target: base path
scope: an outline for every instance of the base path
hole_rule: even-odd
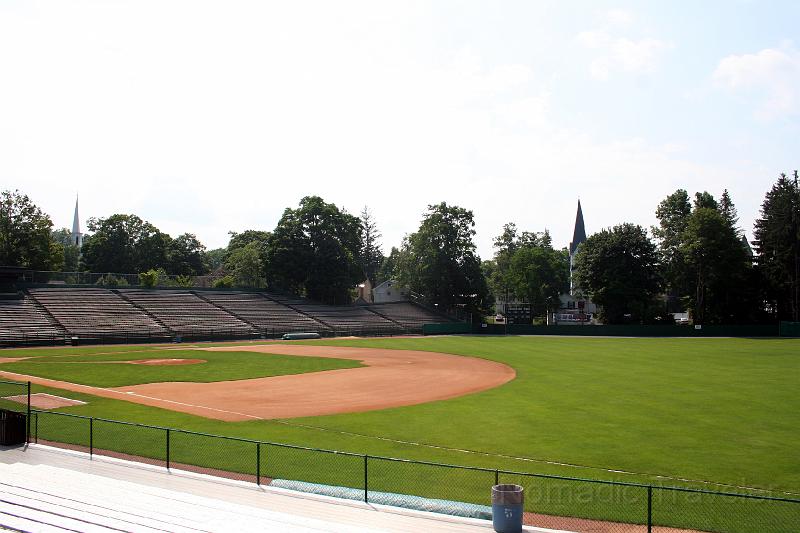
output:
[[[0,375],[48,386],[148,405],[220,420],[233,421],[303,417],[358,412],[412,405],[453,398],[499,386],[512,380],[516,375],[514,369],[504,364],[472,357],[420,351],[302,345],[270,344],[204,348],[199,350],[240,352],[245,351],[284,355],[322,357],[359,360],[365,367],[261,378],[206,383],[184,382],[153,383],[113,388],[102,388],[0,371]]]

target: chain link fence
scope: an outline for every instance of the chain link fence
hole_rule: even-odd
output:
[[[30,396],[30,384],[27,382],[6,381],[0,380],[0,409],[27,414],[29,410]]]
[[[490,518],[490,487],[495,484],[519,484],[525,488],[524,524],[555,529],[612,533],[679,533],[690,531],[729,533],[795,533],[800,530],[800,499],[717,492],[684,488],[575,478],[382,457],[310,448],[52,412],[33,410],[31,440],[81,451],[278,487],[390,505],[484,518]]]

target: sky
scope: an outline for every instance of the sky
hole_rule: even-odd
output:
[[[75,196],[79,193],[81,219],[133,212],[171,235],[192,232],[210,249],[227,245],[229,231],[274,228],[285,208],[296,207],[303,196],[318,195],[355,215],[368,205],[382,233],[385,253],[417,228],[428,205],[445,201],[474,211],[478,253],[486,260],[493,255],[492,240],[508,221],[527,231],[549,230],[557,247],[569,245],[580,198],[588,234],[625,222],[652,226],[658,202],[677,189],[731,194],[748,238],[764,196],[780,174],[800,167],[800,43],[795,39],[800,1],[593,1],[377,2],[30,1],[0,0],[0,189],[19,189],[51,216],[56,227],[71,227]]]

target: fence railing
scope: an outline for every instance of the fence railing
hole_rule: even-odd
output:
[[[7,381],[0,380],[0,409],[29,414],[30,406],[30,382]]]
[[[435,503],[451,510],[461,506],[488,514],[491,484],[516,483],[526,488],[525,524],[557,529],[673,533],[675,528],[727,533],[762,532],[800,532],[800,500],[789,498],[612,481],[597,480],[393,458],[328,450],[61,413],[33,410],[32,440],[106,456],[111,456],[241,480],[396,506],[435,508]]]
[[[93,272],[68,272],[25,270],[22,276],[22,281],[26,283],[35,284],[91,285],[101,287],[115,287],[140,286],[139,273]],[[160,273],[157,286],[164,287],[207,288],[212,287],[214,281],[222,277],[221,275],[183,276]]]
[[[286,333],[309,332],[317,331],[322,337],[335,337],[350,336],[371,337],[392,336],[421,333],[423,328],[412,328],[396,326],[354,326],[352,327],[336,327],[332,329],[318,328],[279,327],[261,328],[246,332],[240,329],[210,328],[183,329],[173,332],[161,330],[138,329],[134,330],[120,330],[112,332],[93,332],[76,334],[64,333],[53,334],[37,333],[33,334],[24,332],[15,335],[8,333],[0,338],[0,347],[71,345],[137,344],[179,342],[224,341],[271,339],[279,339]]]

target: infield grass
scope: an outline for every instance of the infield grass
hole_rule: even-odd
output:
[[[425,350],[481,357],[509,364],[517,371],[517,379],[498,388],[450,400],[371,412],[287,420],[227,423],[130,403],[55,390],[57,394],[91,402],[60,411],[277,442],[385,456],[589,478],[684,486],[747,493],[745,486],[766,494],[797,498],[800,491],[800,341],[785,339],[651,339],[515,337],[438,337],[434,338],[334,340],[314,344]],[[341,466],[350,459],[318,454],[272,451],[270,465],[278,476],[353,486],[358,480],[359,465]],[[434,473],[402,463],[379,463],[374,469],[376,489],[424,493]],[[438,497],[485,501],[486,475],[456,473],[438,469]],[[575,496],[566,499],[573,505],[539,502],[539,509],[561,513],[600,518],[639,521],[641,516],[618,516],[617,506],[591,498],[578,507]],[[678,499],[666,523],[723,531],[747,531],[697,521],[690,504]],[[212,454],[207,446],[203,464],[252,473],[254,459],[235,453]],[[45,431],[70,442],[85,442],[86,428],[45,416],[51,420]],[[714,521],[746,523],[736,512],[734,503],[714,500]],[[140,455],[163,456],[163,438],[156,436],[136,448]],[[132,446],[134,439],[117,427],[105,443]],[[796,520],[782,520],[791,527],[800,523],[800,506],[790,506]],[[638,501],[631,514],[641,513],[641,492],[626,497]],[[148,357],[173,357],[173,350]],[[762,531],[791,531],[776,525]],[[580,494],[598,490],[587,484]],[[539,491],[551,490],[538,481]],[[1,369],[21,363],[0,364]],[[141,360],[141,354],[127,354]]]
[[[99,387],[115,387],[160,382],[211,382],[236,380],[313,372],[362,366],[358,361],[339,359],[311,357],[295,357],[282,355],[247,352],[219,352],[157,347],[106,347],[96,348],[87,349],[76,348],[51,350],[10,350],[1,352],[4,357],[30,357],[22,361],[0,363],[0,370]],[[159,365],[125,364],[129,362],[149,359],[199,359],[203,362],[181,365]]]

